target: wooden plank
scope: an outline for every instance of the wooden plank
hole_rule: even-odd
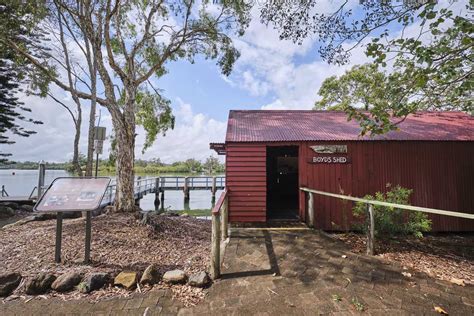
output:
[[[229,161],[226,163],[226,167],[228,170],[228,168],[245,166],[262,167],[266,167],[266,162],[264,161],[247,161],[244,163],[241,161]]]
[[[239,172],[248,173],[249,175],[254,172],[265,172],[266,170],[265,168],[261,167],[243,166],[239,166],[241,167],[234,167],[228,168],[228,172]],[[232,178],[232,177],[229,176],[225,179],[228,180]]]
[[[245,192],[249,193],[256,192],[265,192],[266,194],[266,186],[253,187],[243,186],[245,187],[233,186],[231,187],[227,187],[233,192]]]
[[[251,187],[251,188],[256,186],[259,187],[265,187],[266,189],[266,182],[264,181],[230,181],[226,183],[229,188],[240,187]]]
[[[266,158],[264,157],[251,157],[248,156],[244,157],[227,157],[227,164],[232,163],[243,165],[244,165],[249,162],[258,162],[263,166],[267,165],[266,164]]]
[[[233,222],[250,222],[248,223],[255,222],[266,222],[266,216],[232,216],[234,215],[230,216],[230,221]]]
[[[257,201],[266,202],[266,198],[265,195],[258,196],[254,196],[232,196],[232,202],[248,202]]]
[[[254,157],[265,158],[266,156],[266,152],[264,151],[254,151],[250,152],[246,151],[228,151],[227,154],[227,158],[234,157]]]
[[[231,203],[229,204],[231,208],[238,207],[264,207],[266,206],[266,202],[265,200],[255,201],[233,201],[235,200],[229,202]]]

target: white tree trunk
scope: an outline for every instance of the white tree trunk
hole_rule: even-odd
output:
[[[135,206],[134,193],[134,158],[135,136],[135,116],[132,105],[127,103],[120,124],[114,124],[117,141],[117,154],[116,165],[117,187],[117,194],[115,202],[116,211],[121,212],[129,212],[134,211],[138,208]],[[131,98],[130,102],[134,102],[134,98]]]

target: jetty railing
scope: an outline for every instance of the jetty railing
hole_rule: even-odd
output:
[[[448,216],[463,218],[474,220],[474,214],[464,213],[444,210],[408,205],[371,200],[333,193],[310,189],[305,187],[301,187],[300,190],[306,193],[307,197],[308,225],[313,228],[315,223],[314,212],[314,194],[336,198],[349,201],[366,203],[367,207],[367,254],[372,255],[374,254],[375,239],[374,236],[375,229],[374,214],[374,205],[382,206],[406,210]]]
[[[6,190],[5,191],[5,187],[6,186],[2,185],[1,194],[2,197],[7,197],[9,196]]]
[[[221,242],[226,240],[228,237],[228,192],[226,188],[219,198],[212,211],[212,224],[211,247],[211,267],[210,271],[212,279],[216,279],[220,277],[221,273],[221,261],[223,257],[223,247],[221,247]]]

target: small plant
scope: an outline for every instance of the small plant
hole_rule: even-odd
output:
[[[353,297],[351,301],[351,303],[357,311],[361,312],[364,311],[365,307],[356,297]]]
[[[374,211],[375,233],[376,237],[386,239],[396,235],[413,235],[419,238],[423,237],[423,232],[427,232],[431,230],[431,221],[425,213],[414,211],[410,211],[389,207],[374,205]],[[398,185],[392,188],[391,184],[386,185],[388,190],[386,193],[380,192],[376,192],[375,197],[370,195],[364,196],[364,199],[387,202],[406,205],[409,205],[409,200],[412,190],[402,187]],[[353,209],[354,216],[360,218],[367,218],[367,205],[361,202],[357,202]],[[365,234],[367,230],[367,225],[358,226]]]
[[[339,302],[343,299],[337,294],[333,294],[332,297],[333,301],[338,302]]]

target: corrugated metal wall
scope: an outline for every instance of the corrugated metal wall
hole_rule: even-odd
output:
[[[228,144],[226,147],[226,185],[229,191],[229,222],[266,222],[266,149],[265,145],[239,144]]]
[[[239,143],[227,144],[227,186],[230,191],[230,222],[253,222],[266,221],[266,145],[300,145],[299,158],[300,185],[328,192],[347,194],[359,197],[379,191],[384,191],[387,183],[397,184],[413,189],[412,200],[413,205],[470,213],[474,213],[474,142],[388,141],[349,141],[341,142],[260,143]],[[350,226],[353,220],[351,211],[352,203],[344,202],[334,198],[315,196],[315,222],[317,227],[327,230],[339,230]],[[307,161],[317,155],[309,146],[320,144],[347,144],[351,164],[312,164]],[[474,221],[438,215],[432,215],[433,231],[474,231]],[[300,195],[300,216],[304,221],[306,205],[304,195]]]
[[[474,142],[445,142],[385,141],[369,142],[362,142],[331,142],[337,144],[348,144],[348,157],[352,158],[350,164],[314,164],[308,163],[308,159],[322,154],[316,154],[309,146],[321,144],[330,144],[326,142],[300,143],[300,185],[328,192],[347,194],[358,197],[386,190],[386,184],[398,185],[413,189],[411,204],[419,206],[470,213],[474,213]],[[353,204],[349,202],[344,203],[337,199],[315,195],[315,219],[317,227],[327,230],[337,230],[350,227],[352,220],[351,208]],[[438,215],[432,215],[433,231],[474,231],[474,221]],[[300,211],[300,215],[304,217],[304,206]],[[304,202],[302,194],[300,202]]]

